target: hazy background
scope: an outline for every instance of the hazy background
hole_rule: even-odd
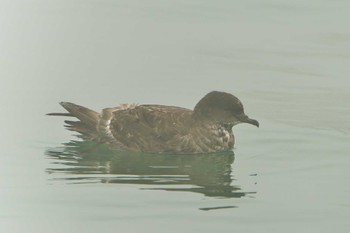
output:
[[[178,232],[211,231],[292,232],[297,228],[301,232],[328,232],[332,230],[342,232],[349,228],[350,204],[347,196],[349,192],[350,114],[350,44],[349,15],[350,1],[288,1],[258,0],[254,1],[162,0],[137,1],[133,0],[25,0],[0,0],[0,84],[1,126],[0,143],[2,150],[0,157],[0,232],[74,232],[79,229],[89,232],[100,230],[106,232]],[[52,177],[46,171],[53,163],[45,155],[46,150],[74,138],[63,129],[62,119],[45,117],[46,112],[62,111],[59,101],[71,101],[97,110],[125,102],[167,104],[192,108],[201,97],[212,89],[231,92],[241,99],[249,116],[260,121],[261,126],[258,130],[247,125],[238,126],[234,129],[237,139],[233,177],[244,190],[257,192],[250,198],[220,200],[190,193],[144,192],[136,185],[70,185],[48,181]],[[198,211],[199,207],[233,204],[239,208],[208,212]],[[249,176],[258,173],[256,178]]]

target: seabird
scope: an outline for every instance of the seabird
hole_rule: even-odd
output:
[[[46,115],[59,116],[68,116],[77,118],[78,121],[65,120],[65,127],[69,130],[78,132],[80,137],[86,140],[90,140],[109,145],[110,147],[121,150],[156,153],[172,153],[191,154],[220,152],[232,150],[235,141],[232,131],[232,127],[240,123],[248,123],[259,127],[259,122],[248,117],[244,112],[243,106],[240,100],[232,94],[216,91],[212,91],[203,97],[195,106],[193,110],[174,106],[156,105],[145,105],[125,104],[112,108],[105,108],[99,113],[82,106],[67,102],[60,103],[69,113],[50,113]]]

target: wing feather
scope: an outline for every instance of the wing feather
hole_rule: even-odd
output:
[[[142,105],[132,108],[113,112],[113,116],[110,123],[110,129],[115,139],[126,147],[134,150],[149,151],[166,151],[172,146],[168,143],[173,139],[188,133],[188,123],[192,111],[184,108],[155,105]]]

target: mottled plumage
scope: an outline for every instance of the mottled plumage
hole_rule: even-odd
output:
[[[229,93],[214,91],[209,93],[198,102],[193,111],[188,109],[173,106],[155,105],[134,105],[124,104],[114,108],[109,108],[103,109],[101,114],[87,108],[67,102],[61,102],[61,105],[70,113],[51,113],[47,115],[73,116],[79,119],[79,121],[65,121],[67,129],[81,133],[82,138],[107,144],[117,149],[135,151],[161,153],[167,152],[178,153],[208,153],[232,150],[234,143],[234,137],[232,133],[232,127],[237,124],[244,122],[259,126],[258,121],[248,118],[244,113],[243,106],[239,99]]]

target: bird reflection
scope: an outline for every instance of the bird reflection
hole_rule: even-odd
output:
[[[241,190],[239,186],[233,185],[234,180],[232,176],[232,165],[234,161],[234,153],[230,152],[207,154],[185,155],[163,154],[150,154],[111,150],[107,147],[103,145],[97,145],[92,142],[84,141],[73,141],[63,144],[64,147],[52,148],[46,151],[47,156],[52,159],[51,167],[46,170],[50,173],[60,173],[69,174],[62,179],[69,181],[74,181],[77,183],[88,182],[97,182],[119,184],[135,184],[142,185],[142,189],[190,192],[199,193],[207,196],[216,197],[239,198],[249,194]]]

